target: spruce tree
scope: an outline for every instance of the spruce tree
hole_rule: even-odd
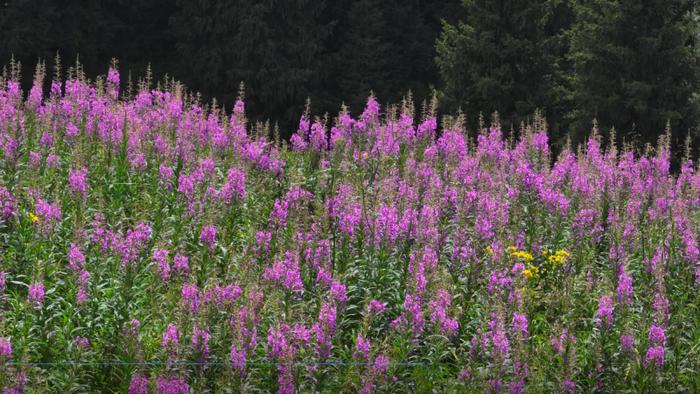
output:
[[[290,1],[266,0],[253,2],[240,0],[232,1],[182,1],[177,2],[178,10],[172,21],[178,43],[178,49],[182,57],[183,73],[193,76],[191,85],[195,88],[209,93],[230,106],[237,96],[239,83],[245,81],[247,103],[252,113],[282,121],[285,126],[291,126],[302,112],[305,101],[323,81],[319,80],[325,44],[330,32],[329,22],[322,19],[325,6],[323,1],[301,0]]]
[[[383,102],[397,102],[410,91],[419,101],[430,97],[433,86],[438,79],[436,67],[433,60],[435,56],[434,43],[440,28],[439,19],[444,16],[443,12],[458,2],[454,0],[444,0],[429,3],[417,0],[358,0],[347,4],[346,16],[338,27],[336,39],[343,43],[337,55],[337,78],[339,97],[343,99],[353,112],[361,111],[371,90]]]
[[[558,59],[566,48],[561,42],[561,37],[570,20],[566,16],[568,3],[561,1],[539,0],[464,0],[460,21],[456,23],[444,23],[442,32],[436,43],[437,55],[436,62],[444,84],[441,97],[444,104],[453,109],[460,106],[473,121],[480,112],[488,114],[498,110],[503,127],[516,127],[539,108],[547,117],[549,121],[557,123],[561,117],[561,98],[555,97],[561,83]]]
[[[666,123],[670,122],[674,144],[681,143],[689,131],[696,130],[699,111],[693,97],[698,87],[697,2],[692,0],[583,0],[578,3],[576,9],[577,22],[572,30],[570,59],[574,67],[572,82],[575,110],[571,112],[572,127],[580,133],[590,131],[591,119],[596,118],[601,129],[607,130],[614,126],[621,139],[634,140],[640,143],[653,142],[664,130]]]

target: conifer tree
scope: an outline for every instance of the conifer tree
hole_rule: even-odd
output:
[[[253,2],[240,0],[232,1],[178,1],[178,12],[172,19],[183,63],[183,73],[193,76],[191,87],[206,92],[231,106],[237,95],[239,83],[245,81],[247,103],[253,112],[289,122],[297,120],[305,101],[322,81],[318,79],[325,44],[330,32],[329,22],[322,19],[325,6],[323,1],[301,0],[289,1],[267,0]]]
[[[571,114],[572,128],[585,134],[590,128],[592,118],[596,118],[601,129],[606,130],[615,127],[621,140],[635,140],[641,145],[646,142],[655,142],[657,136],[663,133],[666,123],[670,123],[674,144],[682,143],[688,132],[695,129],[698,119],[698,109],[694,99],[698,86],[697,2],[692,0],[626,0],[622,1],[604,0],[581,0],[575,9],[577,20],[571,34],[571,61],[574,67],[572,78],[572,94],[575,106]]]
[[[560,88],[562,74],[558,70],[562,65],[558,60],[566,49],[561,40],[563,33],[570,22],[566,14],[569,5],[565,1],[533,0],[464,0],[461,14],[462,18],[456,23],[445,23],[436,44],[437,55],[436,62],[443,80],[442,101],[450,107],[461,107],[474,120],[480,111],[487,114],[498,110],[503,128],[516,127],[540,108],[551,122],[559,120],[561,111],[561,99],[554,95]]]

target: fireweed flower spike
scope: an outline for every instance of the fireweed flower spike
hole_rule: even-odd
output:
[[[40,306],[43,304],[45,295],[45,289],[44,284],[39,282],[35,282],[30,285],[29,288],[27,300],[31,303],[36,304],[34,305]]]
[[[82,197],[86,197],[88,189],[87,169],[83,168],[84,169],[71,169],[69,175],[68,180],[69,188],[74,194]]]
[[[486,119],[474,130],[464,116],[437,116],[435,101],[417,107],[409,96],[397,106],[370,96],[362,108],[343,108],[336,114],[300,113],[288,143],[277,138],[271,127],[247,118],[243,91],[234,104],[203,103],[175,82],[131,84],[129,95],[115,63],[94,83],[85,78],[81,66],[55,76],[44,95],[45,68],[38,68],[30,91],[25,93],[12,68],[0,78],[0,373],[7,392],[45,392],[45,376],[80,385],[82,391],[147,393],[345,391],[371,392],[446,391],[539,392],[544,388],[561,392],[625,391],[630,383],[641,391],[658,391],[659,384],[691,393],[694,364],[695,298],[700,285],[700,173],[691,154],[682,160],[668,135],[654,148],[635,151],[633,142],[604,141],[597,131],[579,145],[556,142],[555,156],[545,121],[537,116],[513,133]],[[83,362],[73,375],[65,362]]]
[[[216,242],[217,230],[216,226],[207,225],[203,227],[201,231],[200,237],[200,241],[211,250],[213,250]]]

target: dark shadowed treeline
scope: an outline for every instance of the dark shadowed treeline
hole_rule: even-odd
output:
[[[499,1],[465,0],[460,23],[445,25],[437,43],[437,62],[443,82],[443,104],[460,106],[472,111],[477,108],[488,113],[498,110],[504,125],[518,125],[539,108],[548,119],[553,140],[561,146],[569,135],[575,141],[581,141],[590,130],[594,117],[603,133],[615,127],[618,140],[640,144],[655,141],[669,123],[673,134],[673,145],[681,145],[689,133],[696,134],[698,115],[696,99],[698,89],[697,2],[690,0],[653,1],[571,0]]]
[[[5,0],[0,5],[0,61],[7,63],[12,55],[23,64],[26,84],[38,59],[44,59],[51,74],[51,63],[57,51],[68,64],[78,57],[88,77],[105,73],[111,58],[118,58],[123,83],[143,77],[149,63],[156,81],[168,75],[184,82],[187,87],[230,109],[243,81],[251,119],[277,122],[284,137],[292,134],[309,98],[313,114],[333,114],[343,102],[354,115],[360,112],[371,90],[382,103],[399,102],[410,90],[416,103],[438,96],[440,113],[462,110],[472,129],[480,115],[498,111],[504,128],[516,130],[538,110],[546,116],[554,146],[563,146],[569,136],[575,143],[589,132],[595,117],[603,135],[615,127],[619,142],[653,143],[668,123],[672,128],[674,145],[681,145],[688,134],[695,136],[698,122],[698,31],[697,2],[692,0],[619,1],[605,0],[437,0],[324,0],[201,1],[179,0],[109,1]]]

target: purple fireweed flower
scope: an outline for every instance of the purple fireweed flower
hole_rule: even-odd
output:
[[[53,135],[48,132],[44,132],[40,138],[40,144],[45,148],[49,148],[53,147],[54,139]]]
[[[214,172],[216,167],[216,163],[214,159],[210,157],[206,157],[201,160],[199,164],[199,169],[203,174],[207,176],[211,176]]]
[[[328,140],[326,131],[324,127],[320,122],[317,121],[312,124],[309,137],[310,143],[313,149],[320,152],[326,150],[328,147]]]
[[[38,197],[35,204],[36,214],[38,219],[35,223],[41,228],[44,235],[48,235],[53,227],[61,221],[62,215],[60,204],[57,203],[51,204]]]
[[[375,299],[373,299],[369,302],[368,307],[368,309],[370,313],[374,314],[378,314],[382,313],[385,309],[387,304],[386,302],[381,302]]]
[[[613,301],[611,296],[602,296],[599,301],[599,305],[595,315],[596,319],[596,325],[600,326],[603,322],[608,328],[611,328],[613,323]]]
[[[521,394],[525,393],[525,382],[523,379],[519,379],[513,381],[509,383],[508,392],[510,394]]]
[[[418,335],[423,332],[423,327],[425,323],[425,319],[421,307],[421,299],[419,296],[415,296],[409,293],[406,293],[405,300],[403,305],[404,311],[399,317],[392,322],[392,327],[398,328],[404,330],[410,319],[411,329],[414,335]]]
[[[508,355],[509,351],[509,341],[504,330],[502,318],[495,313],[491,313],[491,318],[488,324],[490,331],[490,338],[493,348],[495,354],[500,357],[504,357]]]
[[[71,242],[69,249],[68,256],[69,268],[73,271],[77,272],[83,269],[85,262],[85,257],[81,249],[77,244]]]
[[[77,195],[81,195],[83,198],[87,196],[88,184],[88,180],[87,176],[88,170],[84,168],[82,169],[71,169],[69,173],[68,182],[68,187],[73,193]]]
[[[625,305],[631,305],[633,300],[633,292],[632,279],[626,272],[622,271],[618,278],[617,297],[618,303]]]
[[[264,272],[263,279],[273,283],[281,284],[288,290],[296,292],[301,292],[303,289],[303,284],[301,278],[300,269],[297,256],[291,252],[287,252],[283,260],[275,262],[272,267],[268,267]]]
[[[287,338],[290,330],[290,327],[286,324],[282,324],[277,327],[271,327],[268,332],[267,341],[268,346],[267,351],[268,358],[272,360],[277,359],[285,359],[285,358],[293,355],[294,350]]]
[[[561,390],[562,388],[562,393],[569,394],[574,394],[576,390],[576,386],[575,382],[570,379],[567,378],[562,381],[562,385]]]
[[[29,287],[28,297],[28,301],[37,305],[41,305],[43,303],[45,294],[45,289],[44,284],[39,282],[31,283]]]
[[[7,221],[15,215],[17,211],[17,203],[15,199],[4,186],[0,186],[0,217],[3,221]]]
[[[191,341],[192,345],[201,356],[202,358],[206,358],[209,353],[209,346],[210,334],[207,329],[200,329],[197,327],[195,327],[192,336]]]
[[[159,168],[159,179],[161,183],[165,185],[168,189],[172,189],[172,181],[174,176],[174,172],[173,168],[164,164],[161,164]]]
[[[231,305],[242,293],[242,289],[238,285],[230,284],[225,286],[221,286],[217,285],[213,287],[214,297],[217,304],[221,306]]]
[[[10,136],[6,136],[3,142],[0,138],[0,146],[3,151],[3,157],[10,159],[15,159],[17,154],[18,144],[16,140]]]
[[[174,376],[170,377],[159,377],[157,380],[157,394],[187,394],[190,392],[190,388],[185,378],[178,376]]]
[[[333,281],[331,273],[327,271],[323,268],[319,268],[316,278],[316,283],[320,285],[326,286],[330,286]]]
[[[650,328],[649,335],[649,340],[652,344],[659,345],[664,345],[666,341],[666,333],[664,328],[656,325],[652,324]]]
[[[84,350],[88,348],[90,343],[88,339],[84,337],[76,336],[73,340],[75,346]]]
[[[292,330],[294,340],[304,345],[308,343],[311,337],[311,330],[307,329],[303,324],[296,323]]]
[[[370,360],[367,367],[362,369],[361,380],[361,385],[359,393],[368,394],[375,392],[376,385],[385,381],[389,365],[389,361],[387,357],[383,355],[379,355],[373,359],[375,360]]]
[[[213,251],[216,241],[217,230],[216,226],[209,225],[203,227],[200,234],[200,241],[209,248],[210,251]]]
[[[656,318],[661,322],[668,322],[669,316],[669,310],[670,304],[668,298],[658,292],[655,295],[652,305],[652,309],[654,310]]]
[[[170,277],[171,268],[168,261],[169,251],[165,249],[161,249],[155,248],[153,252],[151,259],[156,266],[158,273],[160,277],[163,281],[167,281]]]
[[[31,166],[36,168],[37,166],[38,168],[41,162],[41,154],[38,152],[33,151],[29,153],[29,161]]]
[[[556,352],[562,355],[566,352],[569,347],[574,345],[576,341],[574,334],[569,334],[568,328],[564,328],[559,336],[553,336],[550,341],[551,346],[553,347]]]
[[[49,154],[46,159],[46,166],[53,169],[58,168],[59,164],[60,161],[58,156],[54,154]]]
[[[448,316],[448,310],[451,304],[451,296],[447,290],[442,289],[437,292],[436,299],[432,300],[430,304],[432,311],[430,318],[432,323],[438,325],[442,333],[443,334],[449,337],[455,335],[459,326],[458,322]]]
[[[231,348],[229,355],[229,359],[231,363],[233,369],[243,373],[246,363],[247,353],[245,348],[240,349],[234,344]]]
[[[620,341],[621,347],[623,351],[629,353],[633,353],[634,351],[634,338],[632,335],[626,334],[621,336]]]
[[[186,284],[182,284],[181,295],[183,305],[186,309],[192,313],[197,313],[199,306],[199,293],[196,284]]]
[[[74,124],[75,123],[69,122],[66,127],[66,136],[70,139],[71,139],[75,137],[79,134],[79,128]]]
[[[110,97],[114,100],[118,98],[120,82],[120,76],[118,70],[112,67],[108,68],[107,83],[107,92]]]
[[[700,256],[700,249],[691,229],[688,228],[683,230],[683,245],[685,246],[684,251],[684,255],[689,262],[697,262]]]
[[[218,197],[229,204],[234,198],[243,199],[246,197],[246,185],[245,187],[246,176],[244,172],[236,168],[229,168],[226,181],[218,193]]]
[[[172,324],[169,324],[166,329],[162,337],[161,346],[165,348],[172,346],[176,347],[179,343],[179,332],[176,326]]]
[[[85,270],[82,270],[78,272],[78,277],[77,279],[79,284],[82,285],[87,285],[89,282],[90,276],[89,272]]]
[[[145,157],[143,153],[139,152],[133,152],[129,154],[129,162],[132,169],[142,169],[146,168],[147,165]]]
[[[370,121],[377,120],[379,115],[379,104],[376,99],[372,96],[370,96],[367,101],[366,106],[363,112],[360,117],[362,122],[366,123]]]
[[[134,263],[142,249],[146,247],[151,236],[152,230],[146,223],[138,223],[134,229],[128,229],[126,236],[123,240],[118,236],[114,236],[111,241],[111,246],[113,250],[121,255],[121,260],[123,264]]]
[[[503,382],[501,379],[497,378],[492,378],[487,380],[488,386],[488,393],[498,393],[502,392],[503,386]]]
[[[355,359],[362,360],[368,360],[371,346],[370,340],[365,338],[361,332],[357,337],[355,350],[353,356]]]
[[[173,261],[173,268],[177,271],[182,272],[184,273],[189,272],[189,258],[186,256],[179,253],[177,253],[174,258]]]
[[[380,375],[384,375],[388,372],[389,364],[389,360],[387,356],[383,355],[378,355],[374,360],[374,370]]]
[[[278,394],[294,394],[295,390],[294,381],[293,371],[291,365],[277,365],[278,375]]]
[[[132,375],[129,388],[129,394],[148,394],[148,386],[149,380],[144,376],[138,373]]]
[[[435,132],[437,128],[437,119],[432,116],[426,118],[423,122],[418,125],[416,132],[416,138],[420,138],[424,136],[428,136],[431,142],[435,137]]]
[[[270,245],[272,238],[272,233],[268,231],[257,231],[256,236],[256,243],[257,247],[256,249],[256,253],[260,253],[261,251],[270,252]]]
[[[511,324],[513,331],[522,335],[525,340],[528,336],[528,320],[526,315],[515,312],[513,315],[512,324]]]
[[[299,126],[297,130],[290,139],[293,149],[297,151],[303,151],[308,147],[307,138],[310,123],[303,114],[299,122]]]
[[[317,348],[317,352],[320,358],[324,359],[329,357],[331,352],[331,343],[336,330],[336,318],[337,310],[335,305],[327,304],[324,303],[321,308],[319,315],[318,321],[313,325],[312,329],[316,336]]]
[[[653,346],[647,349],[644,359],[644,365],[648,367],[650,366],[654,366],[659,368],[664,366],[665,360],[665,352],[663,346]]]
[[[584,209],[579,211],[575,217],[573,223],[573,227],[576,233],[577,239],[581,240],[585,237],[590,237],[597,242],[600,238],[603,232],[603,228],[597,219],[599,215],[597,211],[592,209]]]
[[[137,338],[139,334],[139,329],[141,325],[140,321],[136,319],[132,319],[129,323],[127,327],[125,327],[125,331],[130,337]]]
[[[330,294],[333,300],[340,304],[344,304],[347,299],[347,291],[345,285],[339,281],[333,280],[330,287]]]
[[[45,74],[38,69],[30,91],[28,101],[31,107],[35,108],[41,106],[43,98],[43,83]]]
[[[195,182],[194,177],[185,174],[181,174],[178,178],[178,192],[182,194],[189,200],[194,197],[195,187]]]
[[[496,293],[511,289],[513,284],[513,278],[509,275],[507,271],[493,271],[489,276],[488,284],[487,284],[486,288],[489,293]]]
[[[87,301],[88,299],[88,294],[87,290],[84,286],[80,286],[76,294],[76,303],[77,305],[81,305]]]
[[[7,338],[2,337],[1,339],[0,337],[0,357],[7,359],[11,357],[12,355],[12,345],[9,339]]]
[[[457,377],[457,380],[461,382],[466,382],[470,380],[471,378],[471,370],[468,368],[463,368],[459,373]]]

